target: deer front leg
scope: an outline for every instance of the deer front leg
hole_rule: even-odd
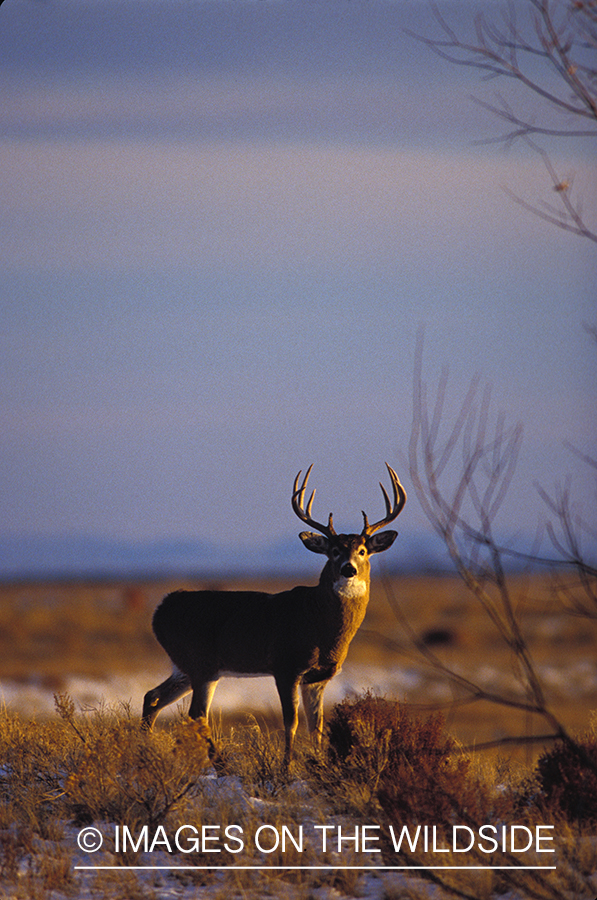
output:
[[[317,749],[321,748],[321,744],[323,733],[323,696],[328,680],[310,684],[301,683],[301,690],[308,727],[311,737]]]
[[[299,677],[276,676],[275,680],[282,708],[283,719],[285,731],[285,750],[282,767],[284,773],[288,772],[292,755],[293,744],[298,725],[299,689]]]
[[[217,758],[217,751],[212,739],[208,721],[209,712],[214,693],[219,679],[213,680],[193,681],[193,694],[189,710],[189,715],[193,720],[204,719],[207,732],[208,756],[213,763]]]
[[[204,718],[208,719],[211,702],[219,679],[211,680],[194,681],[193,686],[193,694],[189,710],[189,716],[194,719]]]

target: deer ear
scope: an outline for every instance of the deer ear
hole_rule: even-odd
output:
[[[399,533],[393,530],[376,533],[367,539],[366,544],[368,550],[370,554],[381,552],[387,550],[392,545],[398,534]]]
[[[327,555],[329,547],[328,539],[323,535],[312,532],[300,532],[299,537],[307,549],[313,552]]]

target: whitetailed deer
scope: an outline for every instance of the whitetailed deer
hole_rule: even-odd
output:
[[[304,502],[311,466],[299,486],[300,470],[295,480],[291,506],[302,521],[319,532],[305,531],[298,535],[308,550],[328,556],[317,586],[301,586],[276,594],[248,591],[179,591],[169,594],[155,610],[153,628],[156,638],[169,655],[174,667],[172,675],[144,696],[142,725],[149,730],[161,709],[193,690],[189,714],[194,719],[207,716],[218,680],[224,675],[243,676],[273,675],[282,707],[285,732],[284,769],[289,766],[297,726],[300,687],[310,733],[319,746],[323,723],[323,693],[329,681],[342,667],[351,641],[363,620],[369,599],[370,577],[369,555],[389,549],[398,534],[394,531],[375,533],[398,517],[406,501],[406,494],[394,470],[386,463],[393,487],[393,502],[380,482],[386,508],[386,517],[371,525],[363,511],[364,525],[360,534],[336,534],[331,512],[327,526],[310,518],[315,489],[306,506]]]

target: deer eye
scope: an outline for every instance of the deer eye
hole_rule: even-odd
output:
[[[340,550],[337,548],[333,548],[332,553],[333,558],[336,559],[341,555]]]
[[[365,556],[366,555],[366,551],[363,547],[359,552],[360,557],[361,556]]]

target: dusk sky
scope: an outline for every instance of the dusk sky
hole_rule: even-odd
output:
[[[293,476],[312,462],[316,518],[333,512],[342,531],[361,530],[360,509],[379,519],[385,459],[397,469],[410,496],[398,529],[405,534],[424,528],[424,518],[410,484],[406,460],[412,419],[412,385],[416,332],[425,326],[425,376],[433,386],[446,363],[451,373],[447,424],[475,372],[491,384],[496,411],[525,426],[521,459],[501,520],[507,530],[531,531],[546,514],[533,482],[550,490],[570,473],[574,494],[595,510],[594,481],[563,442],[591,454],[595,445],[596,348],[584,325],[596,324],[596,246],[538,220],[512,201],[505,188],[532,202],[554,199],[539,158],[521,148],[477,143],[500,134],[501,125],[470,96],[486,100],[514,89],[442,61],[406,32],[439,33],[425,0],[8,0],[0,6],[0,231],[1,478],[4,509],[0,535],[103,536],[130,540],[207,539],[250,547],[291,537],[301,529],[289,505]],[[596,225],[597,189],[588,148],[572,141],[544,146],[582,198],[588,223]],[[438,0],[445,18],[465,32],[476,9],[500,16],[501,3]]]

